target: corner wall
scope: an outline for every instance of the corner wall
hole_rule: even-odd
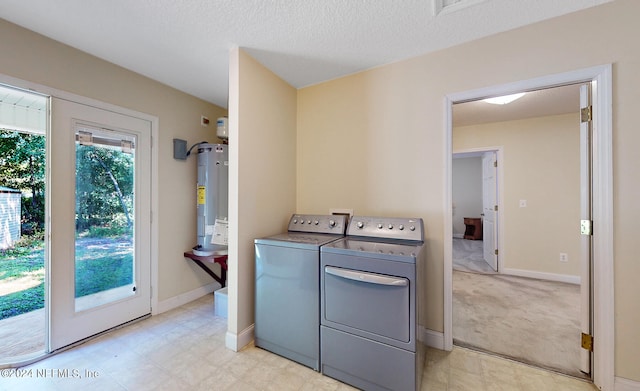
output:
[[[288,219],[295,211],[296,189],[296,90],[283,81],[238,47],[230,50],[229,115],[229,162],[230,166],[229,201],[229,264],[228,283],[229,289],[227,347],[237,351],[253,340],[255,268],[254,239],[286,231]]]

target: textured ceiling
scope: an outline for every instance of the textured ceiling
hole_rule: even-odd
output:
[[[239,46],[294,87],[299,88],[385,64],[408,58],[535,22],[611,1],[605,0],[290,0],[1,0],[0,16],[7,20],[223,107],[227,107],[228,91],[228,52],[231,47]]]

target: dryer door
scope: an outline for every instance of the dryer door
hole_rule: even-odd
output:
[[[388,338],[406,343],[410,341],[410,282],[407,278],[330,266],[325,266],[324,271],[324,316],[327,321],[366,333]]]

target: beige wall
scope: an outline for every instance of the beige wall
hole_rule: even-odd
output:
[[[512,269],[572,276],[580,276],[579,256],[581,237],[579,232],[580,208],[580,154],[579,119],[578,113],[455,128],[453,132],[453,150],[500,146],[503,148],[503,159],[500,163],[505,176],[499,184],[502,189],[503,225],[498,228],[503,231],[502,256],[503,273]],[[560,252],[568,254],[568,262],[559,262]],[[526,200],[527,208],[519,207],[519,200]]]
[[[453,210],[452,223],[454,237],[462,237],[466,229],[464,222],[464,217],[480,218],[483,211],[482,172],[482,157],[468,157],[466,158],[455,158],[452,162],[452,198]]]
[[[286,231],[289,217],[295,212],[296,184],[296,90],[280,79],[243,51],[235,47],[230,54],[229,112],[230,134],[230,173],[229,302],[229,322],[228,331],[237,342],[228,342],[227,346],[236,350],[251,341],[250,327],[254,322],[254,292],[255,270],[254,239]]]
[[[158,176],[158,227],[158,284],[157,289],[159,301],[163,301],[193,290],[212,282],[211,278],[193,264],[183,258],[182,254],[196,244],[195,204],[196,164],[194,157],[184,162],[172,159],[172,138],[186,139],[190,145],[205,140],[216,143],[215,127],[203,128],[200,124],[200,115],[208,116],[214,123],[217,117],[226,114],[226,110],[99,59],[17,26],[0,19],[0,53],[0,74],[5,75],[101,101],[159,117],[159,139],[152,142],[158,150],[159,159]]]
[[[428,253],[428,280],[427,327],[443,332],[443,246],[445,202],[444,197],[446,151],[444,98],[447,94],[538,77],[609,63],[614,63],[613,108],[614,155],[615,291],[616,375],[639,381],[640,321],[640,285],[635,281],[640,274],[640,265],[635,256],[635,223],[640,217],[640,183],[638,179],[640,132],[636,132],[636,108],[640,101],[637,89],[640,84],[640,51],[636,50],[639,31],[637,17],[640,13],[640,2],[633,0],[618,1],[444,50],[299,90],[298,97],[298,210],[325,211],[333,207],[350,207],[360,214],[399,215],[419,216],[425,219]]]

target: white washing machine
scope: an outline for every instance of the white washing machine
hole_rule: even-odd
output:
[[[320,250],[322,246],[344,237],[346,225],[346,215],[308,215],[294,214],[289,221],[288,232],[265,238],[255,239],[255,266],[256,270],[255,289],[255,323],[254,330],[256,346],[277,354],[319,371],[320,365],[320,298],[319,294],[320,268]]]

